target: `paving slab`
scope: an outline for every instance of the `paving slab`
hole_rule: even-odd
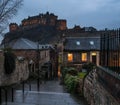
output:
[[[13,102],[15,103],[11,102],[9,102],[5,103],[5,102],[1,105],[7,105],[5,104],[10,105],[36,105],[38,104],[33,104],[21,103],[17,103]]]
[[[82,100],[77,101],[73,96],[65,91],[63,86],[61,85],[59,85],[59,81],[47,81],[46,83],[41,85],[40,87],[40,91],[36,91],[35,88],[36,90],[36,84],[31,84],[32,88],[32,91],[29,91],[29,89],[27,89],[27,83],[25,86],[25,90],[23,94],[23,91],[19,88],[14,91],[14,102],[10,102],[10,101],[7,103],[3,102],[2,105],[88,105]]]

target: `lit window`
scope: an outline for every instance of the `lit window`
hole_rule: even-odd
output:
[[[69,53],[68,54],[68,61],[72,61],[73,59],[73,54]]]
[[[87,61],[87,53],[82,53],[82,61]]]

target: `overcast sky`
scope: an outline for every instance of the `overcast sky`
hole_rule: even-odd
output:
[[[65,19],[67,20],[67,24],[68,28],[74,27],[74,25],[79,25],[82,27],[86,26],[84,27],[92,26],[98,29],[102,29],[107,28],[111,29],[114,28],[119,28],[120,26],[120,0],[24,0],[23,5],[18,12],[17,16],[16,16],[9,22],[15,22],[19,24],[20,24],[21,20],[28,17],[28,16],[32,16],[37,15],[40,13],[45,13],[48,11],[51,13],[53,13],[58,16],[59,19]]]

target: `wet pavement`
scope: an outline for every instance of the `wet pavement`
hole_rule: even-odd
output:
[[[29,90],[29,86],[30,85],[26,84],[25,85],[24,95],[22,90],[21,88],[22,86],[21,85],[15,90],[14,91],[14,102],[10,102],[10,99],[8,99],[8,102],[3,102],[2,105],[87,105],[84,101],[83,99],[77,99],[73,96],[66,92],[63,86],[59,84],[59,81],[57,80],[53,80],[55,81],[47,81],[46,83],[42,83],[40,86],[40,90],[38,91],[37,92],[37,87],[35,82],[32,82],[31,85],[31,91]]]

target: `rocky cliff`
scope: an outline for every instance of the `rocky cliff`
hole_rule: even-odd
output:
[[[6,33],[5,36],[4,40],[1,42],[5,44],[6,43],[8,43],[13,40],[20,38],[25,38],[35,42],[39,42],[38,41],[43,44],[53,43],[58,41],[60,36],[59,37],[59,32],[54,28],[56,27],[50,26],[44,26],[38,25],[38,26],[26,29],[18,30],[11,32]]]

